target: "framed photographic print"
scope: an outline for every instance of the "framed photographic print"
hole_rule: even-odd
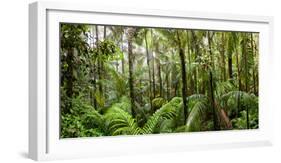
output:
[[[30,4],[29,13],[30,26],[29,31],[29,157],[36,160],[44,160],[140,153],[163,152],[221,147],[225,148],[232,147],[267,145],[272,144],[272,116],[274,106],[270,105],[270,91],[274,90],[270,84],[272,75],[274,57],[272,53],[272,18],[263,16],[251,16],[179,11],[168,11],[144,9],[131,9],[98,6],[87,4],[57,3],[51,2],[38,2]]]

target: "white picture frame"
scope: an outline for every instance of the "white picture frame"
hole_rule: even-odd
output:
[[[255,16],[224,14],[198,12],[176,11],[169,11],[145,9],[119,8],[81,3],[36,2],[29,5],[29,158],[36,160],[43,160],[64,159],[86,157],[111,156],[115,155],[139,153],[163,152],[188,150],[252,146],[269,145],[273,143],[273,111],[276,107],[272,105],[270,94],[274,89],[271,83],[274,56],[272,51],[273,29],[273,18],[264,16]],[[158,27],[189,28],[198,29],[241,31],[260,32],[260,63],[259,72],[260,79],[259,115],[260,119],[259,129],[255,130],[189,133],[136,136],[124,136],[91,138],[59,139],[59,110],[58,106],[59,102],[59,65],[59,50],[59,22],[66,22],[92,24],[101,24],[128,25]]]

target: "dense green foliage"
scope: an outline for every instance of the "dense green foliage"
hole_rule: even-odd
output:
[[[61,24],[60,33],[60,83],[61,134],[62,138],[150,134],[186,132],[243,129],[257,129],[259,124],[258,111],[258,58],[259,54],[258,43],[259,38],[257,33],[210,31],[204,30],[172,29],[91,25],[72,24]]]

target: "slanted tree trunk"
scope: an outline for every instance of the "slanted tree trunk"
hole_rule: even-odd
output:
[[[132,49],[133,49],[132,43],[135,33],[136,29],[131,27],[127,29],[127,33],[128,47],[128,53],[129,69],[129,83],[130,93],[131,105],[132,115],[135,119],[136,114],[135,111],[135,98],[134,85],[133,68],[133,53]]]
[[[177,32],[177,39],[179,54],[180,59],[181,63],[181,68],[182,84],[182,96],[183,102],[184,118],[184,123],[186,123],[188,116],[189,112],[188,114],[187,97],[187,81],[186,74],[185,59],[185,55],[183,47],[182,48],[180,37],[178,31]]]

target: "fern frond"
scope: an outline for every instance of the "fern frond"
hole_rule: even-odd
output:
[[[141,134],[141,130],[137,125],[134,118],[126,111],[121,108],[116,106],[112,106],[112,107],[108,109],[105,115],[105,119],[107,123],[109,132],[113,135],[130,135]]]
[[[153,133],[155,130],[155,128],[161,120],[166,119],[171,119],[175,117],[176,116],[176,112],[179,108],[181,103],[181,98],[179,97],[174,97],[172,100],[163,106],[158,110],[149,118],[147,122],[144,126],[143,128],[143,132],[146,134]]]
[[[202,99],[204,100],[196,100],[195,103],[191,109],[191,111],[188,117],[186,125],[186,131],[200,131],[201,129],[201,122],[203,118],[207,112],[209,108],[209,106],[206,100]]]

